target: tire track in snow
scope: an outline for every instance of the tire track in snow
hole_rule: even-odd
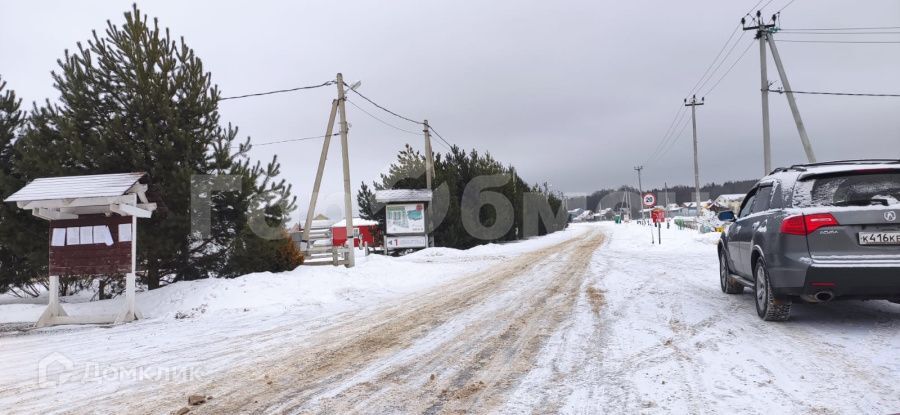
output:
[[[449,323],[460,313],[482,304],[491,304],[491,298],[515,286],[523,294],[538,294],[534,297],[519,297],[519,303],[504,304],[504,314],[481,316],[484,326],[484,336],[500,344],[492,354],[490,344],[481,345],[463,338],[459,345],[459,351],[481,350],[485,366],[462,366],[462,370],[476,373],[460,388],[447,387],[457,398],[453,403],[487,408],[494,404],[492,394],[515,382],[513,375],[519,370],[507,372],[511,377],[499,379],[478,371],[479,367],[486,368],[497,358],[518,364],[529,359],[527,351],[537,349],[550,330],[528,322],[526,316],[536,316],[535,321],[551,322],[563,314],[542,314],[545,309],[539,299],[564,304],[571,297],[560,280],[551,285],[561,271],[562,281],[576,281],[578,264],[562,258],[569,254],[574,261],[590,254],[602,240],[602,234],[594,230],[588,234],[536,252],[527,253],[442,287],[428,295],[412,295],[389,304],[370,314],[351,317],[315,334],[299,345],[283,345],[270,351],[271,355],[248,362],[194,385],[172,383],[149,394],[145,391],[132,399],[122,399],[125,404],[118,409],[130,412],[156,412],[167,406],[177,410],[186,392],[196,390],[213,395],[215,399],[195,409],[191,413],[335,412],[340,404],[353,403],[345,399],[327,399],[333,388],[342,387],[356,375],[408,348],[437,328]],[[403,391],[405,376],[412,376],[416,372],[400,367],[375,386],[385,400],[367,403],[368,411],[380,404],[386,412],[398,412],[396,404],[427,409],[439,395],[403,400],[403,394],[391,395],[392,388]],[[441,361],[448,372],[462,373],[453,360],[442,359],[442,353],[436,353],[433,361]],[[365,398],[351,388],[345,390],[346,396]],[[415,375],[425,383],[430,373]],[[548,256],[559,254],[561,259],[548,260]],[[319,402],[317,407],[306,407],[312,402]],[[458,381],[465,377],[447,376]],[[445,377],[434,379],[442,383]],[[527,357],[517,361],[517,356]]]

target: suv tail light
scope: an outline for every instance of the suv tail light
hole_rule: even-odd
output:
[[[831,213],[822,213],[820,214],[802,215],[792,216],[784,219],[781,226],[781,233],[785,234],[805,236],[823,227],[838,226],[839,222]]]

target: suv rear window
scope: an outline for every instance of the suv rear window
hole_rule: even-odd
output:
[[[844,174],[821,176],[800,181],[796,184],[793,203],[795,207],[844,206],[893,205],[900,205],[900,172],[880,173],[859,173],[849,172]]]

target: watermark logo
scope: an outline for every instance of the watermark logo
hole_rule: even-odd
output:
[[[122,382],[153,382],[166,383],[174,381],[197,381],[202,379],[201,371],[193,367],[168,367],[152,366],[132,367],[111,365],[107,363],[95,362],[78,362],[63,354],[54,352],[41,359],[38,363],[38,388],[54,388],[67,383],[78,383],[85,384],[89,383]]]
[[[67,383],[73,374],[74,362],[63,354],[55,352],[40,360],[38,366],[38,386],[41,388],[48,388],[55,387],[63,383]]]

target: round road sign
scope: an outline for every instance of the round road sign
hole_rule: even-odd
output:
[[[643,196],[643,205],[646,207],[650,207],[655,206],[656,202],[656,197],[652,193],[648,193]]]

